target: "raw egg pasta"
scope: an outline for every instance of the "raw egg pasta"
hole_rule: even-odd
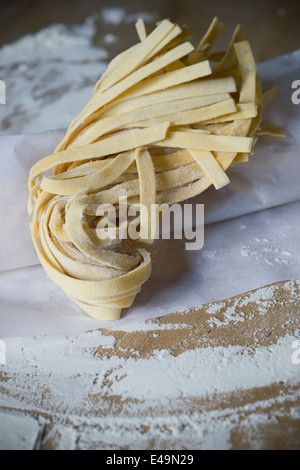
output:
[[[268,127],[260,128],[263,103],[268,104],[275,96],[274,88],[263,97],[251,49],[240,27],[236,28],[227,51],[210,52],[214,43],[225,27],[216,17],[196,49],[189,41],[190,33],[186,27],[181,28],[168,20],[161,21],[148,36],[142,19],[137,22],[138,43],[120,54],[113,60],[95,86],[93,97],[70,125],[64,138],[53,153],[37,162],[30,171],[29,180],[30,194],[28,208],[33,217],[31,225],[32,239],[41,263],[51,279],[91,317],[107,320],[118,319],[123,309],[131,306],[142,285],[148,280],[151,272],[151,258],[146,245],[152,242],[158,220],[150,215],[153,204],[172,204],[198,195],[212,185],[218,190],[230,183],[226,170],[237,161],[247,161],[259,134],[280,134],[280,130]],[[140,236],[138,240],[118,236],[129,227],[120,223],[118,231],[104,239],[97,237],[97,227],[108,221],[109,214],[99,216],[96,209],[101,205],[113,205],[120,213],[122,197],[140,208]]]

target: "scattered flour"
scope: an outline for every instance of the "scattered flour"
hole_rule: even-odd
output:
[[[218,255],[218,250],[202,250],[202,257],[207,260],[211,260],[216,258]]]
[[[226,308],[226,310],[224,314],[224,318],[222,321],[215,317],[212,317],[210,323],[211,328],[214,324],[218,326],[223,326],[231,324],[229,323],[235,324],[244,321],[244,316],[243,312],[236,313],[236,309],[239,304],[240,307],[240,299],[236,299],[238,300],[234,301],[233,305]],[[211,313],[215,312],[215,308],[213,305],[212,307],[207,309],[207,313]]]
[[[124,22],[127,23],[136,22],[140,17],[146,22],[154,22],[157,18],[157,14],[145,11],[141,11],[136,13],[127,13],[125,8],[117,7],[112,8],[110,7],[105,7],[101,12],[101,17],[105,23],[117,26]]]
[[[140,12],[128,14],[125,18],[125,22],[131,23],[129,22],[134,22],[138,21],[139,18],[142,18],[146,23],[148,22],[150,23],[155,21],[159,18],[158,17],[157,13],[150,12],[144,11],[138,11]]]
[[[119,37],[113,34],[109,33],[107,34],[103,37],[103,40],[106,45],[107,44],[114,44],[118,43],[119,39]]]
[[[231,323],[234,324],[245,321],[244,314],[241,309],[251,304],[255,304],[259,313],[263,315],[267,313],[269,309],[273,304],[274,300],[274,293],[276,289],[275,285],[264,287],[250,293],[242,298],[239,298],[234,301],[232,306],[227,306],[223,312],[223,310],[227,304],[221,302],[211,303],[207,309],[207,313],[212,314],[210,325],[225,326]],[[293,288],[294,282],[288,281],[283,287],[291,293],[293,293]],[[222,320],[213,316],[222,313]],[[239,310],[237,313],[237,307]]]
[[[40,427],[37,421],[33,418],[10,415],[0,412],[0,450],[16,450],[15,444],[17,443],[18,450],[32,450],[34,447],[38,438]]]
[[[73,428],[69,426],[69,427],[58,425],[54,425],[51,429],[47,434],[46,442],[44,442],[44,445],[49,445],[53,447],[57,450],[63,450],[76,449],[77,433]]]
[[[260,425],[273,423],[283,411],[286,401],[298,403],[300,398],[296,388],[288,393],[261,401],[249,402],[242,406],[206,409],[202,411],[185,411],[185,403],[195,400],[215,400],[214,397],[266,387],[282,382],[292,387],[300,383],[300,368],[292,362],[293,344],[298,338],[299,331],[284,337],[268,347],[264,346],[253,347],[235,346],[198,347],[175,355],[167,348],[154,350],[149,357],[142,357],[133,353],[130,358],[112,353],[123,337],[96,330],[80,335],[11,338],[6,340],[7,364],[0,367],[0,372],[11,378],[4,387],[9,388],[9,394],[0,391],[0,407],[12,409],[22,409],[25,413],[33,410],[55,416],[55,425],[48,430],[43,445],[63,449],[143,449],[152,445],[157,449],[170,448],[231,449],[231,434],[243,424],[247,429],[259,429]],[[235,299],[229,307],[223,302],[210,304],[205,310],[212,315],[212,323],[219,327],[213,316],[222,312],[223,320],[220,325],[234,324],[243,320],[243,308],[256,301],[264,309],[265,303],[274,302],[275,286],[268,286],[239,299]],[[10,413],[5,417],[11,438],[10,445],[19,448],[34,446],[42,426],[49,426],[48,418],[38,417],[39,423],[29,420],[28,436],[33,436],[29,441],[23,442],[21,434],[13,433],[15,425],[14,415]],[[155,336],[161,331],[171,332],[191,325],[185,324],[159,323],[148,321],[125,327],[124,334],[144,331]],[[120,395],[128,413],[122,412],[103,413],[103,406]],[[293,295],[297,295],[297,282],[288,281],[282,287]],[[255,431],[251,438],[253,449],[262,447],[263,441]],[[299,420],[299,407],[295,406],[290,415],[291,419]],[[5,443],[6,431],[0,425],[0,443]],[[276,404],[276,415],[269,416],[268,409]],[[100,348],[102,355],[97,354]]]
[[[292,347],[295,337],[286,336],[270,347],[259,347],[253,352],[239,346],[201,348],[187,351],[175,357],[168,349],[156,350],[150,358],[126,358],[113,355],[99,358],[95,353],[99,346],[110,349],[115,343],[115,337],[103,335],[99,330],[82,335],[65,337],[57,336],[50,337],[7,340],[7,365],[0,367],[0,371],[14,377],[9,396],[0,392],[0,406],[18,408],[56,415],[56,423],[46,435],[45,445],[53,445],[59,449],[97,449],[145,448],[154,441],[156,449],[171,445],[178,448],[230,449],[231,432],[238,427],[241,420],[249,427],[277,421],[275,417],[270,417],[266,410],[276,402],[278,406],[288,400],[299,401],[299,392],[248,404],[241,408],[232,409],[228,408],[172,414],[180,407],[181,400],[203,399],[216,394],[223,394],[267,386],[280,381],[294,385],[300,381],[300,369],[291,360]],[[26,418],[20,418],[20,425],[15,421],[19,418],[11,415],[5,415],[6,428],[0,427],[0,448],[6,445],[6,435],[11,436],[9,445],[15,448],[33,448],[38,437],[40,427],[47,423],[47,419],[40,417],[39,422]],[[103,398],[98,402],[98,393],[107,398],[121,396],[123,400],[134,400],[128,403],[129,414],[102,414]],[[253,447],[257,448],[263,444],[255,434],[253,438]],[[299,419],[299,410],[296,406],[292,414],[292,419]],[[146,412],[149,406],[156,410],[154,415]],[[22,389],[22,401],[17,397]],[[13,433],[16,426],[20,433]]]
[[[178,324],[174,323],[170,323],[160,324],[150,321],[146,322],[142,322],[136,323],[132,325],[127,325],[125,328],[126,332],[141,331],[153,331],[160,330],[158,331],[167,330],[172,330],[189,328],[190,326],[189,324],[183,323]]]
[[[242,257],[255,259],[257,260],[262,259],[268,264],[272,266],[276,263],[286,265],[293,263],[292,254],[288,251],[280,247],[274,245],[270,240],[265,238],[264,239],[254,238],[254,246],[243,245],[239,252]]]
[[[101,18],[102,22],[110,26],[118,26],[122,23],[134,23],[141,17],[147,22],[154,22],[157,18],[157,14],[145,11],[128,14],[126,8],[117,8],[105,7],[99,13],[87,18],[83,24],[73,25],[54,24],[34,34],[29,34],[10,44],[4,45],[0,50],[0,78],[6,82],[6,106],[1,108],[0,119],[0,128],[2,133],[17,134],[26,134],[67,127],[74,118],[92,97],[94,85],[106,68],[109,58],[109,52],[104,48],[94,46],[93,42],[96,31],[96,22]],[[119,37],[113,32],[103,36],[103,44],[109,46],[119,42]]]
[[[126,16],[126,10],[123,8],[119,7],[113,8],[107,7],[102,10],[101,15],[104,22],[109,24],[116,25],[120,25],[124,20]]]
[[[94,17],[90,17],[81,25],[66,26],[61,24],[54,24],[33,35],[27,35],[15,42],[4,46],[0,50],[0,76],[6,83],[7,97],[5,107],[0,116],[1,133],[13,133],[18,134],[39,132],[67,126],[90,99],[92,95],[94,84],[107,67],[108,53],[104,48],[97,48],[93,46],[93,38],[96,31]]]
[[[282,381],[297,382],[297,367],[292,364],[291,357],[291,346],[293,339],[288,337],[269,348],[258,348],[254,355],[249,353],[240,347],[227,347],[205,348],[187,351],[175,358],[170,352],[158,352],[158,356],[150,359],[128,359],[125,366],[120,359],[115,358],[118,366],[110,376],[114,384],[107,388],[107,393],[117,395],[122,394],[123,397],[134,397],[140,400],[151,400],[162,406],[170,400],[183,396],[188,397],[194,396],[203,397],[209,394],[231,392],[238,390],[270,385],[276,382],[280,376]],[[137,381],[140,376],[144,377],[142,381]]]
[[[113,336],[106,336],[97,331],[78,337],[48,337],[37,339],[32,338],[27,340],[7,339],[7,364],[0,367],[0,372],[5,370],[8,375],[15,374],[16,388],[22,383],[22,388],[30,390],[38,389],[42,377],[46,377],[52,404],[71,413],[75,411],[89,393],[96,393],[104,390],[107,396],[122,395],[123,399],[132,397],[142,402],[149,400],[159,406],[164,406],[171,399],[178,399],[182,396],[189,397],[204,397],[209,394],[231,392],[247,388],[266,386],[278,381],[296,383],[299,378],[299,369],[292,362],[292,344],[295,338],[287,336],[268,348],[259,346],[253,354],[239,346],[221,347],[211,347],[187,350],[175,358],[170,350],[158,350],[149,358],[125,358],[114,355],[99,359],[94,353],[100,345],[103,349],[111,347],[115,340]],[[8,406],[11,398],[0,396],[0,405]],[[25,378],[38,370],[38,377]],[[106,383],[108,373],[111,379]],[[74,390],[74,383],[78,384]]]

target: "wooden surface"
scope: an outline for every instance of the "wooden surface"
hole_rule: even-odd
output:
[[[8,418],[7,431],[11,436],[10,446],[41,449],[280,449],[300,449],[299,382],[286,381],[284,372],[279,370],[275,349],[278,342],[299,330],[300,288],[299,282],[285,282],[219,303],[211,304],[182,313],[173,314],[138,325],[137,330],[89,332],[78,336],[33,338],[7,341],[9,363],[0,373],[0,421]],[[197,361],[199,351],[208,351],[200,379],[195,381],[192,374],[201,366]],[[283,367],[290,368],[292,349],[288,341]],[[252,356],[257,366],[253,373],[251,360],[243,367],[243,359]],[[23,445],[18,434],[20,427],[29,438]],[[221,349],[221,355],[216,365],[213,360],[214,352]],[[229,365],[236,362],[236,372],[241,378],[230,377],[234,369]],[[255,356],[259,350],[270,356],[264,359]],[[265,385],[256,385],[256,371]],[[150,381],[151,385],[147,391],[141,383]],[[187,353],[191,353],[192,361],[182,359]],[[294,365],[299,380],[300,365]],[[224,378],[225,386],[219,383],[219,375]],[[248,373],[254,385],[248,386]],[[206,394],[211,385],[215,390]],[[167,360],[167,369],[162,365]]]
[[[124,397],[110,393],[122,378],[114,375],[115,357],[122,358],[122,369],[130,366],[132,359],[151,359],[160,350],[172,355],[174,368],[184,352],[208,348],[239,347],[239,354],[250,354],[259,347],[269,352],[283,338],[296,335],[299,330],[299,282],[275,284],[266,302],[266,291],[262,289],[253,294],[243,311],[243,321],[236,321],[248,294],[214,305],[216,321],[212,323],[211,305],[181,313],[175,313],[141,326],[135,331],[105,331],[95,333],[92,345],[89,333],[71,337],[9,340],[7,346],[13,358],[7,366],[0,366],[0,434],[6,434],[6,445],[13,448],[68,449],[133,449],[137,448],[158,449],[218,448],[222,447],[236,449],[300,449],[299,379],[299,368],[296,364],[299,381],[295,383],[280,380],[280,372],[271,383],[248,388],[237,382],[230,393],[216,387],[215,393],[197,396],[192,389],[187,394],[181,381],[177,387],[182,387],[182,394],[167,405],[162,399],[159,381],[155,381],[147,402],[135,392]],[[143,1],[128,1],[125,6],[128,12],[148,11],[156,14],[158,19],[167,17],[181,24],[187,23],[195,37],[200,37],[215,14],[227,23],[230,32],[238,22],[243,26],[251,43],[258,62],[289,52],[300,47],[300,7],[297,1],[264,0],[216,2],[165,0],[152,0],[151,5]],[[35,0],[11,1],[0,5],[0,45],[14,41],[28,33],[33,33],[55,22],[71,24],[84,21],[89,15],[100,12],[103,7],[124,6],[124,1],[101,2],[97,1]],[[122,50],[133,43],[132,24],[113,25],[104,23],[99,14],[95,43],[101,47],[104,34],[117,32],[122,38]],[[112,57],[119,51],[119,43],[107,46]],[[52,355],[62,361],[62,369],[50,361]],[[107,368],[105,378],[99,382],[104,360]],[[63,367],[63,363],[75,367],[71,371]],[[102,337],[112,338],[107,344]],[[78,363],[78,373],[76,369],[75,359]]]
[[[213,17],[218,16],[228,26],[228,36],[238,23],[244,28],[247,36],[251,43],[257,63],[292,51],[300,47],[300,31],[299,26],[300,8],[298,0],[290,0],[232,0],[225,2],[221,0],[210,1],[196,0],[152,0],[150,4],[144,0],[112,0],[108,2],[101,0],[12,0],[8,2],[1,2],[0,11],[0,45],[14,41],[25,34],[37,32],[41,29],[54,23],[63,23],[70,24],[84,21],[87,16],[100,12],[105,7],[126,7],[127,13],[148,12],[155,13],[158,18],[169,18],[174,22],[188,25],[193,37],[201,37]],[[117,32],[122,38],[122,46],[124,50],[135,41],[135,34],[130,23],[113,26],[102,21],[99,15],[96,44],[100,45],[104,34]],[[112,55],[119,51],[117,45],[112,47]]]

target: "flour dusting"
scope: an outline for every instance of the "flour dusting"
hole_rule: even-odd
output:
[[[265,318],[272,319],[272,310],[276,304],[276,286],[272,285],[227,301],[208,304],[201,313],[189,309],[168,322],[166,318],[129,325],[121,331],[97,330],[78,335],[59,335],[6,339],[7,363],[0,367],[1,384],[0,407],[13,410],[22,410],[22,414],[34,414],[35,420],[28,421],[28,434],[34,437],[23,443],[20,435],[13,432],[20,413],[5,415],[7,425],[16,447],[34,447],[43,428],[41,444],[44,448],[67,449],[143,449],[147,448],[228,449],[232,448],[232,436],[241,425],[256,430],[251,438],[251,448],[261,448],[263,440],[257,433],[261,426],[275,424],[280,417],[297,421],[299,414],[298,406],[290,408],[289,415],[285,410],[286,403],[299,403],[300,368],[293,361],[294,345],[298,338],[297,320],[289,308],[289,302],[294,302],[298,295],[299,283],[290,281],[282,284],[282,290],[287,296],[277,323],[277,337],[271,336]],[[275,391],[279,385],[287,388],[283,393]],[[255,399],[255,390],[262,390],[259,400]],[[0,430],[0,445],[6,436]],[[224,342],[222,338],[230,333],[231,337]],[[277,415],[268,413],[273,406]],[[233,403],[238,395],[242,401]]]
[[[127,23],[136,22],[140,17],[146,22],[154,22],[157,18],[157,14],[150,12],[146,11],[142,11],[133,13],[127,13],[125,8],[119,7],[106,7],[102,9],[101,14],[102,18],[105,23],[117,26],[124,22]]]
[[[55,24],[48,27],[35,34],[25,36],[13,43],[3,46],[0,50],[0,77],[6,81],[7,102],[0,115],[1,133],[18,133],[22,134],[39,132],[68,126],[69,124],[91,98],[94,85],[107,66],[108,54],[106,49],[93,47],[93,40],[96,30],[94,17],[90,17],[81,25],[66,26],[61,24]]]
[[[267,264],[271,266],[277,263],[277,264],[288,265],[293,263],[292,254],[281,246],[276,246],[273,242],[266,238],[261,239],[256,237],[254,240],[253,246],[246,245],[241,248],[239,253],[241,257],[247,258],[251,258],[257,260],[263,260]]]

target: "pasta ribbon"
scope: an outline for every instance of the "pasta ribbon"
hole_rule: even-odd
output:
[[[210,53],[212,47],[225,25],[215,17],[196,49],[187,40],[190,36],[189,28],[177,26],[168,20],[161,21],[149,35],[141,18],[136,25],[139,42],[116,57],[96,84],[92,98],[70,125],[63,139],[52,154],[42,159],[32,167],[29,177],[29,211],[33,217],[31,225],[32,240],[40,261],[50,278],[82,309],[92,317],[105,320],[118,319],[123,309],[131,306],[151,272],[151,258],[147,247],[153,240],[157,225],[157,213],[151,210],[154,206],[184,201],[204,191],[212,185],[218,190],[230,183],[227,169],[236,162],[247,161],[259,134],[283,135],[283,130],[273,127],[261,127],[262,107],[273,100],[277,90],[273,89],[263,95],[251,49],[241,28],[237,26],[227,50]],[[124,213],[128,208],[128,202],[141,213],[136,221],[139,237],[130,236],[128,219],[124,220]]]

